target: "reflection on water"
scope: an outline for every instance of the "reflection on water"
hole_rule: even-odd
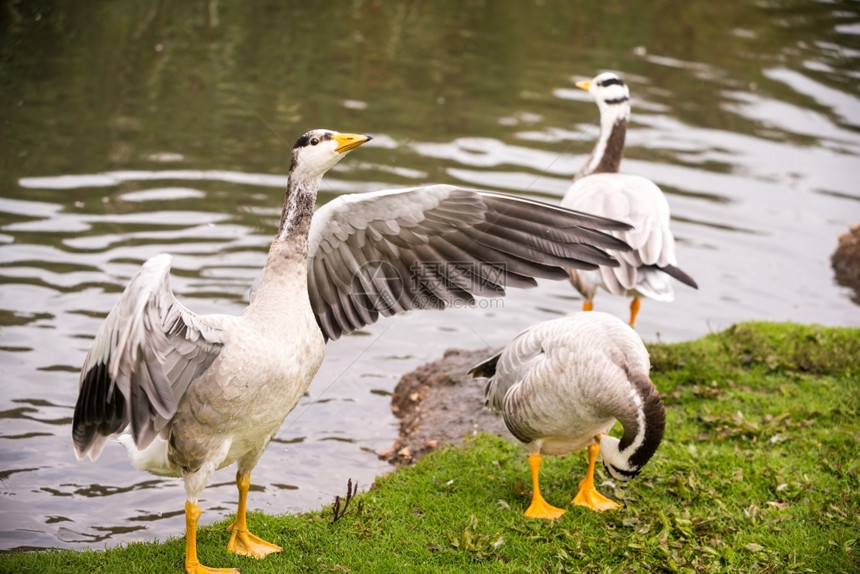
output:
[[[598,131],[596,106],[572,83],[606,69],[620,70],[633,90],[633,113],[623,170],[652,178],[669,194],[681,266],[698,280],[699,292],[678,285],[674,304],[644,303],[638,329],[646,340],[686,340],[749,318],[860,326],[860,315],[848,289],[836,285],[828,262],[838,234],[860,220],[860,111],[857,39],[860,21],[853,4],[699,3],[667,2],[655,5],[504,1],[468,4],[385,2],[260,5],[140,5],[117,1],[87,8],[62,2],[49,9],[15,6],[16,15],[2,32],[5,125],[0,202],[0,358],[4,373],[0,403],[1,549],[44,547],[92,548],[184,533],[181,481],[151,477],[132,468],[119,445],[109,444],[96,464],[74,460],[69,428],[81,362],[101,321],[142,261],[162,250],[174,253],[171,287],[197,313],[241,313],[280,215],[289,142],[313,126],[370,133],[375,139],[334,169],[324,182],[320,202],[346,193],[439,182],[470,185],[558,201],[589,151]],[[374,455],[390,446],[397,433],[388,398],[401,373],[439,356],[448,347],[499,346],[527,324],[579,308],[578,296],[567,284],[544,282],[538,289],[511,292],[501,305],[392,318],[330,344],[322,369],[302,402],[285,423],[254,473],[251,506],[269,513],[297,512],[331,503],[350,478],[364,488],[389,468]],[[218,520],[235,511],[234,470],[224,469],[205,492],[203,522]],[[597,296],[596,307],[626,316],[626,302]]]

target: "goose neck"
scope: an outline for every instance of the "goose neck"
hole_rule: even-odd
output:
[[[270,303],[283,297],[294,298],[296,293],[306,296],[307,285],[308,236],[314,209],[318,182],[291,179],[287,187],[278,231],[271,244],[259,289],[253,301],[258,307],[264,302]]]
[[[318,188],[321,178],[303,179],[298,179],[291,176],[285,195],[276,242],[287,244],[304,243],[306,253],[307,239],[314,210]]]
[[[631,396],[633,400],[630,408],[623,409],[615,415],[623,427],[623,434],[620,440],[605,436],[607,442],[604,460],[613,466],[613,470],[628,479],[636,475],[654,454],[662,440],[665,428],[665,411],[664,406],[653,384],[646,374],[633,374],[631,378]],[[605,446],[601,440],[601,450]]]
[[[627,117],[623,115],[602,114],[601,119],[601,127],[600,134],[594,148],[585,164],[576,175],[574,179],[597,173],[615,173],[619,171],[625,144],[627,124]]]

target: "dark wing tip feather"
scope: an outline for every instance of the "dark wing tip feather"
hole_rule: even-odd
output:
[[[102,442],[104,438],[122,430],[128,424],[125,398],[118,390],[109,375],[107,366],[100,362],[88,371],[84,376],[74,410],[72,430],[72,437],[78,457],[83,457]]]
[[[474,378],[489,378],[494,376],[496,371],[496,367],[502,353],[498,353],[473,367],[466,373]]]
[[[512,202],[519,202],[521,206],[527,205],[536,206],[544,210],[547,215],[552,212],[558,215],[570,225],[608,231],[628,231],[634,228],[631,224],[602,216],[575,210],[566,207],[528,198],[501,193],[479,191],[488,205],[496,204],[497,209],[503,213],[512,213],[512,211],[519,211]]]
[[[681,282],[695,289],[699,289],[695,280],[685,272],[676,266],[672,265],[667,265],[659,269]]]

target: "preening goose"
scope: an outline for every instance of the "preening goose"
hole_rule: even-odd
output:
[[[524,330],[498,354],[474,367],[468,372],[475,378],[488,377],[485,394],[487,404],[503,413],[506,428],[528,449],[533,485],[532,501],[525,513],[528,517],[554,519],[566,512],[546,502],[540,493],[539,474],[542,455],[563,455],[588,446],[589,463],[586,475],[572,503],[600,511],[619,507],[616,503],[600,494],[594,485],[596,455],[601,454],[609,475],[623,482],[635,477],[656,451],[662,439],[665,423],[665,414],[662,402],[649,376],[650,362],[646,348],[634,330],[614,316],[599,312],[574,314],[536,324]],[[623,426],[623,434],[620,440],[607,434],[617,420]]]
[[[623,242],[599,230],[626,229],[625,224],[526,199],[444,185],[339,197],[314,213],[316,195],[323,175],[350,151],[371,137],[316,129],[301,136],[294,146],[279,229],[270,247],[261,282],[252,301],[240,316],[194,314],[177,300],[168,285],[171,256],[163,254],[149,259],[129,284],[96,335],[81,371],[79,396],[74,410],[73,441],[77,457],[97,458],[109,436],[117,434],[137,467],[161,475],[182,477],[186,492],[186,571],[193,573],[232,571],[207,568],[198,562],[195,531],[201,511],[196,503],[215,470],[237,462],[238,509],[227,550],[258,558],[282,549],[249,533],[246,521],[246,504],[252,470],[289,412],[296,406],[321,364],[326,341],[374,322],[380,316],[418,308],[441,308],[456,300],[470,300],[475,295],[503,295],[506,286],[534,286],[536,277],[567,278],[563,268],[618,264],[603,249],[624,249]]]
[[[601,125],[599,138],[589,158],[577,174],[561,203],[565,207],[629,222],[632,226],[631,230],[614,232],[616,236],[625,240],[633,249],[625,253],[613,253],[622,264],[611,269],[570,270],[570,280],[583,297],[583,310],[593,310],[593,299],[599,286],[615,295],[632,297],[629,324],[633,327],[641,304],[640,296],[660,301],[673,301],[674,293],[670,276],[694,288],[698,288],[693,278],[677,267],[674,238],[670,229],[670,211],[667,199],[658,186],[644,177],[617,173],[622,159],[628,119],[630,115],[629,90],[617,74],[606,72],[589,81],[578,82],[576,86],[591,93],[599,108]]]

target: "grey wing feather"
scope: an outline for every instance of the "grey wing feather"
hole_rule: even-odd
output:
[[[218,355],[223,344],[221,326],[225,316],[198,316],[183,306],[170,291],[168,280],[171,256],[162,254],[149,259],[129,284],[97,333],[81,371],[79,396],[75,407],[73,425],[73,440],[78,458],[88,455],[94,460],[98,457],[107,437],[129,426],[138,448],[145,448],[172,417],[179,401],[191,383],[207,369]]]
[[[488,378],[487,384],[485,388],[485,403],[497,410],[502,410],[505,396],[512,387],[520,383],[529,369],[532,362],[543,353],[541,336],[535,337],[535,328],[542,324],[537,324],[522,330],[502,351],[483,361],[469,370],[467,374],[475,378]]]
[[[611,252],[622,264],[610,269],[603,266],[600,271],[607,289],[615,295],[624,295],[628,289],[635,289],[650,284],[654,287],[652,296],[658,297],[663,292],[671,298],[671,284],[657,275],[646,279],[640,276],[643,269],[651,268],[662,271],[695,288],[695,281],[677,267],[674,238],[670,229],[670,211],[668,201],[658,186],[646,178],[623,174],[612,173],[608,174],[596,174],[577,180],[568,191],[562,201],[562,205],[570,208],[597,214],[629,223],[633,228],[623,231],[610,231],[613,235],[625,241],[632,249],[622,253]]]
[[[454,302],[472,302],[474,296],[504,296],[506,286],[527,287],[536,285],[535,278],[566,279],[565,267],[593,269],[603,265],[619,264],[606,250],[622,251],[629,249],[625,242],[610,235],[608,231],[629,229],[630,225],[528,199],[447,185],[436,185],[409,189],[342,196],[316,210],[309,236],[309,297],[324,335],[331,340],[376,321],[380,315],[387,316],[413,309],[443,308]]]
[[[488,404],[503,412],[506,426],[516,438],[527,443],[541,436],[539,429],[564,428],[570,424],[570,404],[566,397],[573,393],[589,404],[587,408],[625,420],[617,405],[624,402],[629,387],[624,386],[620,393],[607,382],[632,375],[643,374],[647,377],[649,366],[648,354],[638,335],[624,323],[610,315],[595,311],[574,314],[535,324],[519,333],[499,354],[469,371],[474,376],[492,376],[487,384],[485,397]],[[585,416],[581,402],[575,409]]]

